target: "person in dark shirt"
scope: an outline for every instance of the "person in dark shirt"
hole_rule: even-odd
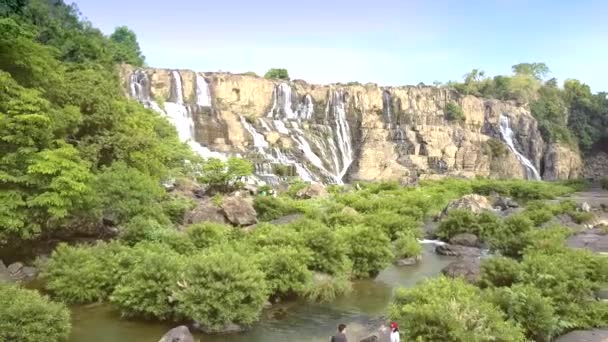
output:
[[[338,333],[335,335],[331,337],[331,342],[348,342],[345,334],[346,330],[346,325],[344,324],[339,324],[338,329]]]

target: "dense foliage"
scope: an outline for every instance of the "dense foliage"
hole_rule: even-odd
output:
[[[268,70],[264,76],[265,78],[270,79],[289,80],[290,78],[287,69],[277,68],[272,68]]]
[[[142,64],[144,59],[139,48],[135,34],[126,27],[120,27],[108,38],[81,17],[76,7],[59,1],[32,0],[2,2],[0,25],[0,176],[2,187],[0,203],[0,242],[12,239],[31,239],[50,234],[54,231],[99,226],[103,217],[116,224],[126,223],[134,215],[145,215],[164,223],[168,221],[167,215],[159,208],[166,199],[160,185],[161,180],[184,171],[184,159],[196,160],[189,149],[178,140],[174,127],[164,118],[125,98],[116,70],[116,63]]]
[[[605,92],[593,94],[589,86],[575,79],[567,79],[560,89],[555,78],[546,79],[551,70],[543,63],[523,63],[512,66],[513,75],[509,76],[498,75],[492,78],[486,77],[483,71],[475,69],[465,75],[462,83],[450,82],[446,85],[454,88],[463,94],[468,94],[505,100],[513,100],[529,104],[532,113],[539,123],[539,129],[545,141],[550,142],[560,142],[573,146],[577,145],[585,152],[589,151],[602,139],[608,137],[608,133],[603,129],[608,123],[608,99]]]
[[[35,291],[20,288],[16,286],[7,284],[0,282],[0,341],[9,341],[36,342],[42,341],[58,342],[67,340],[71,327],[69,312],[65,305],[51,302],[47,298],[40,295]]]

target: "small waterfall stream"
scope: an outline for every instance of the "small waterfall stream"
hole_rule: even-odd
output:
[[[500,124],[499,124],[501,136],[503,140],[508,146],[510,150],[514,153],[522,165],[526,170],[527,179],[531,179],[540,180],[541,177],[538,171],[530,160],[516,149],[513,140],[513,132],[509,124],[509,118],[506,116],[501,114],[500,117]]]

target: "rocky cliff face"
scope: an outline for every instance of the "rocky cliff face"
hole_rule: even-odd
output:
[[[527,109],[511,103],[460,95],[448,89],[431,87],[380,87],[374,84],[313,85],[300,81],[284,82],[265,79],[253,76],[158,69],[135,69],[125,66],[121,71],[127,93],[147,106],[168,117],[175,125],[181,138],[202,155],[220,157],[234,153],[252,160],[256,166],[256,174],[270,182],[279,175],[297,175],[306,180],[336,183],[353,180],[389,180],[410,181],[422,178],[435,178],[449,175],[471,177],[477,175],[499,178],[531,178],[562,179],[579,177],[581,162],[577,154],[562,146],[544,144],[535,121]],[[449,103],[457,104],[464,111],[464,120],[451,121],[446,119],[446,108]]]

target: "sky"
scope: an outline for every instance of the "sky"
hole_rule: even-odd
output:
[[[608,91],[608,1],[574,0],[479,0],[475,1],[429,0],[309,0],[305,1],[251,0],[179,0],[158,2],[133,0],[76,0],[83,15],[106,34],[110,34],[116,26],[125,25],[135,31],[148,65],[154,67],[206,71],[255,72],[262,75],[270,68],[287,68],[292,79],[303,79],[311,83],[372,82],[382,85],[431,84],[435,81],[461,80],[464,74],[475,68],[484,70],[487,75],[510,74],[512,65],[523,62],[545,62],[552,72],[550,76],[562,81],[567,78],[576,78],[590,85],[593,91]]]

